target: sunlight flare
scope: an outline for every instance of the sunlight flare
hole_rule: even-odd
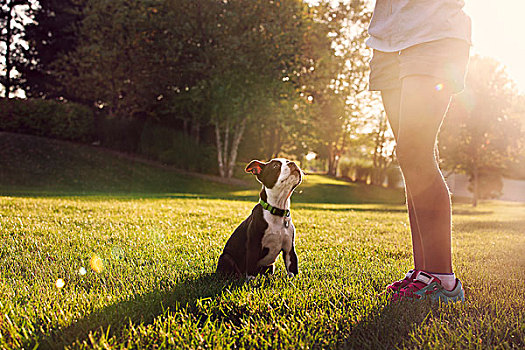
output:
[[[102,259],[98,256],[94,254],[90,260],[90,266],[93,271],[97,273],[101,273],[103,271],[103,267],[104,268]]]
[[[65,283],[63,279],[62,278],[58,278],[55,283],[56,288],[60,289],[64,287],[65,285]]]
[[[111,254],[114,259],[119,260],[123,258],[124,256],[124,251],[121,247],[115,246],[111,248]]]

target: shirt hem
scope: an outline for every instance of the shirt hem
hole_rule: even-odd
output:
[[[365,40],[365,44],[369,47],[376,50],[384,52],[398,52],[413,46],[433,41],[444,39],[457,39],[462,40],[466,42],[471,46],[473,45],[471,40],[467,38],[459,36],[449,35],[445,35],[443,36],[437,36],[419,39],[412,42],[400,43],[393,46],[385,44],[380,40],[372,36]]]

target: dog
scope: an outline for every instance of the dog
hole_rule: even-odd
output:
[[[222,254],[218,260],[216,272],[224,275],[245,276],[249,279],[253,278],[260,274],[274,274],[274,264],[280,252],[282,252],[288,277],[292,277],[298,274],[298,261],[294,245],[295,229],[290,214],[290,198],[295,188],[302,182],[303,172],[294,162],[281,158],[276,158],[265,163],[255,159],[246,166],[245,171],[253,174],[262,185],[259,202],[253,209],[250,216],[237,227],[227,242]]]

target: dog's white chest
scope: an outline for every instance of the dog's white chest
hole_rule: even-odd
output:
[[[290,217],[286,218],[273,215],[268,212],[263,212],[264,220],[268,223],[268,227],[265,231],[262,241],[262,247],[268,249],[268,253],[257,263],[261,266],[265,266],[274,262],[279,254],[282,250],[288,251],[293,246],[294,227]]]

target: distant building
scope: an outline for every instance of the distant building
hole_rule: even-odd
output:
[[[501,197],[496,199],[507,201],[525,202],[525,180],[519,180],[503,179],[503,188]],[[468,177],[463,174],[453,174],[447,177],[446,181],[449,187],[450,191],[453,195],[468,198],[473,198],[473,194],[468,190],[469,182]]]

